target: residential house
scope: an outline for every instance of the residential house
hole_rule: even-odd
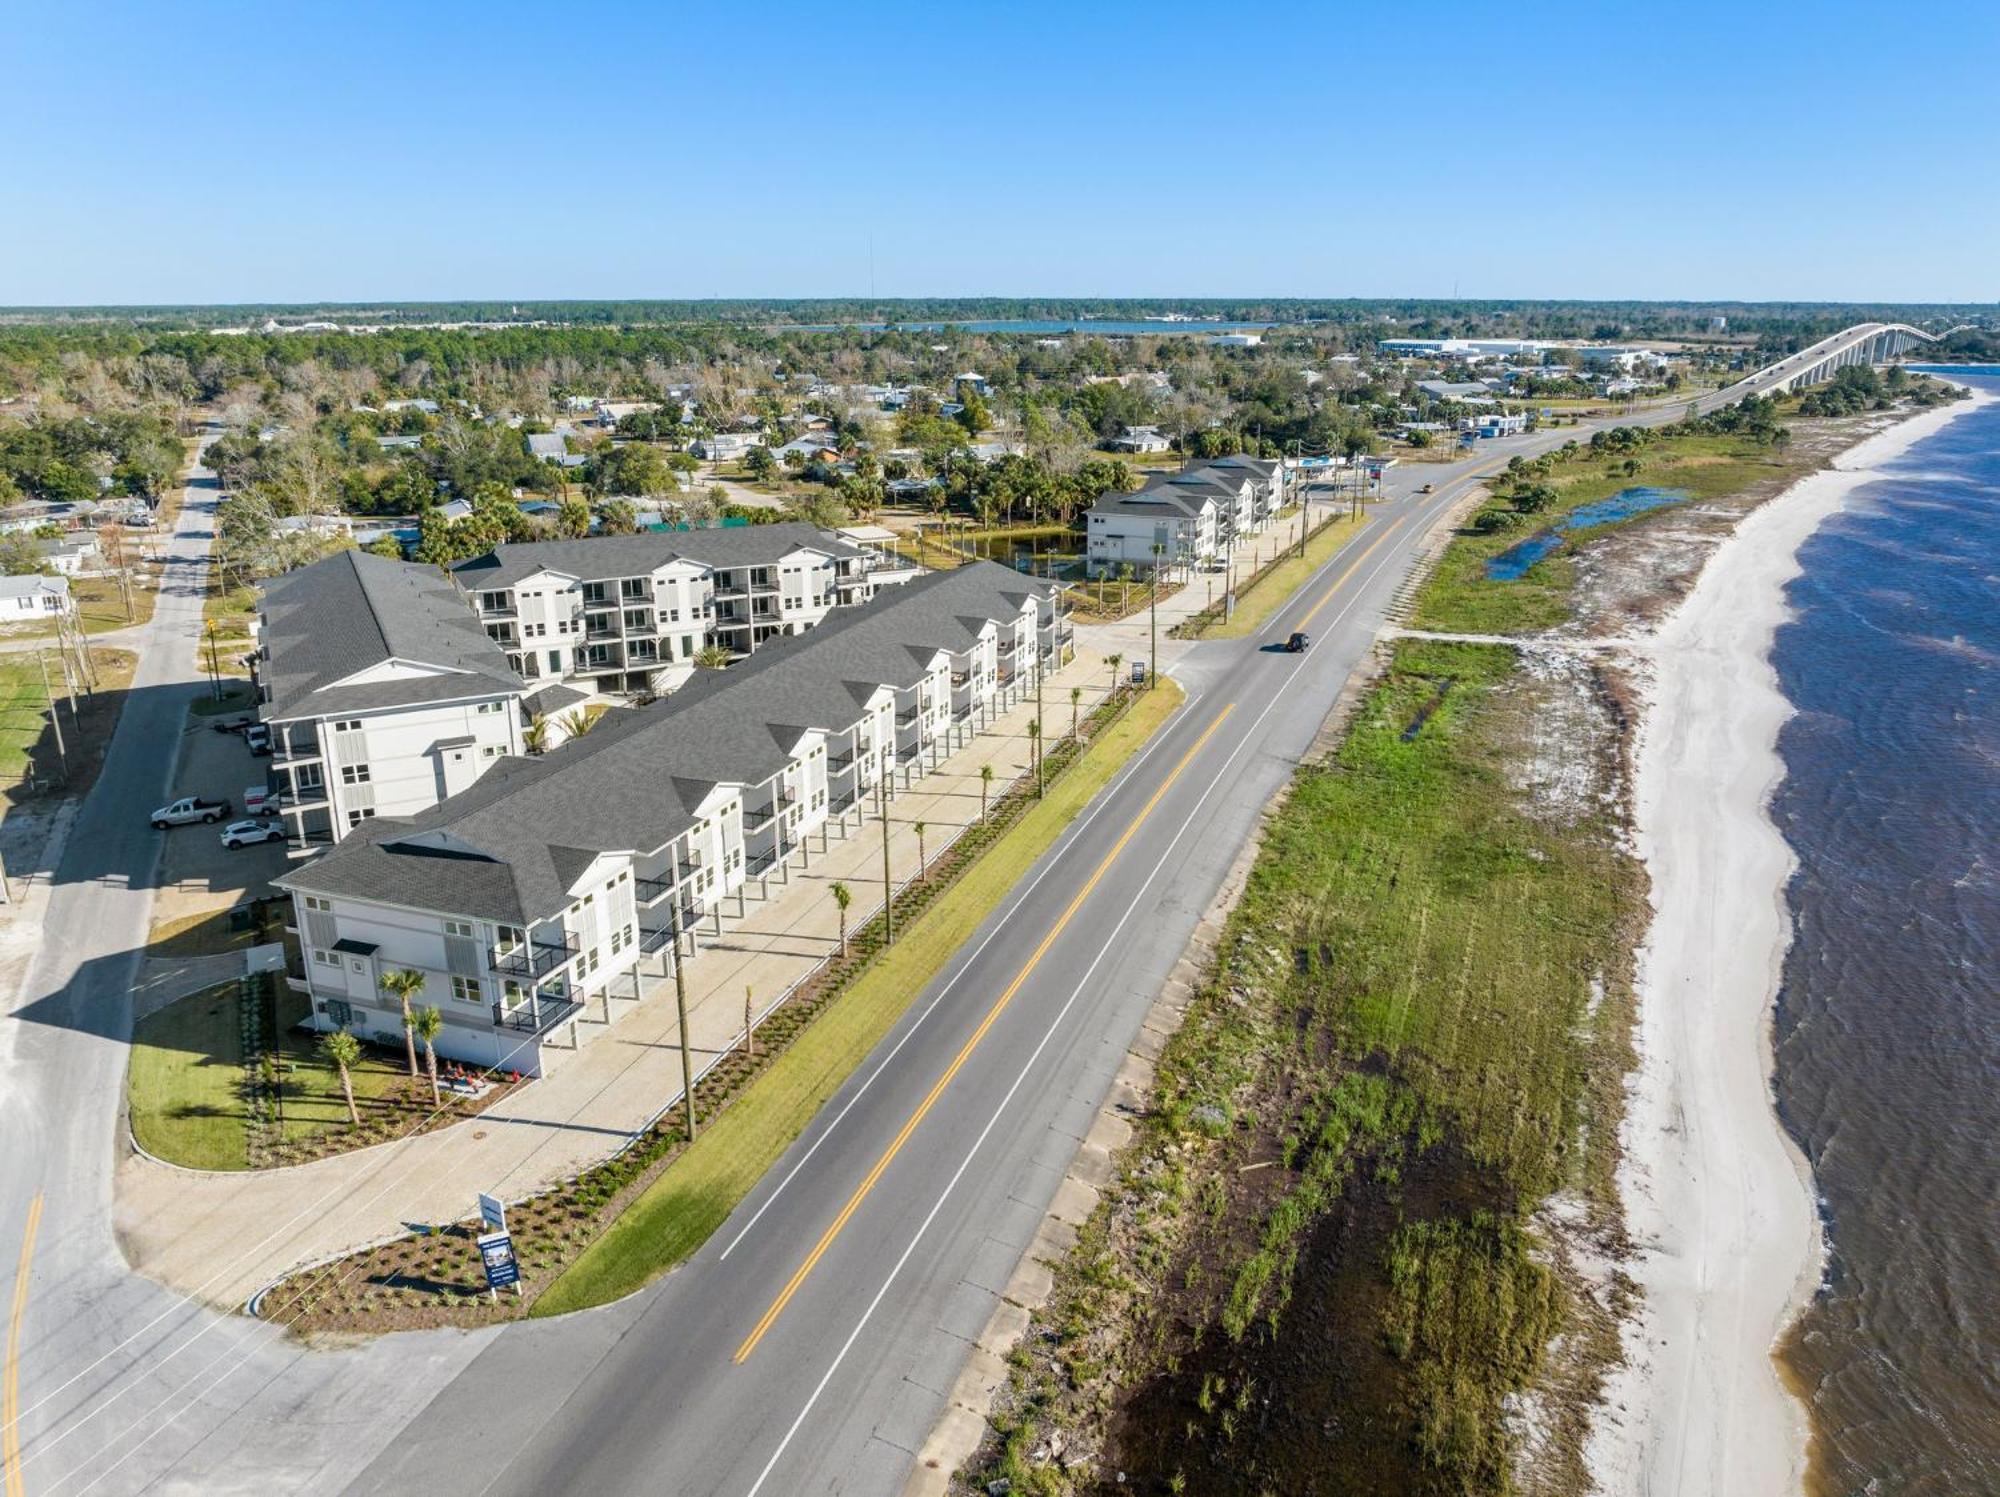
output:
[[[95,535],[87,531],[38,541],[36,545],[44,565],[60,576],[74,578],[101,567],[103,562]]]
[[[270,729],[281,816],[295,850],[333,843],[373,817],[410,815],[467,788],[500,758],[522,752],[522,683],[451,584],[433,570],[348,549],[264,584],[253,669],[260,718]]]
[[[722,462],[742,459],[753,447],[764,444],[764,437],[760,431],[745,432],[718,432],[703,437],[691,444],[689,450],[693,455],[712,462]]]
[[[30,574],[15,576],[0,576],[0,623],[37,622],[74,615],[75,607],[67,577]]]
[[[565,468],[579,467],[587,463],[588,457],[583,454],[571,453],[568,448],[566,436],[561,432],[530,433],[526,438],[529,455],[536,460],[554,463]]]
[[[908,787],[1026,691],[1035,671],[1060,657],[1063,630],[1055,590],[984,562],[930,575],[806,634],[784,640],[734,670],[706,675],[666,700],[624,713],[539,758],[505,758],[472,788],[411,817],[375,820],[343,844],[277,880],[293,897],[304,960],[293,986],[310,993],[314,1027],[349,1029],[390,1048],[401,1041],[398,1008],[380,992],[384,973],[412,969],[426,978],[421,999],[444,1014],[438,1052],[457,1061],[536,1074],[601,1033],[711,934],[838,837],[862,830],[869,809]]]
[[[1143,454],[1164,453],[1171,449],[1171,441],[1153,425],[1134,426],[1126,425],[1119,436],[1111,440],[1109,446],[1113,451]]]
[[[1086,523],[1086,573],[1093,577],[1105,577],[1127,563],[1139,572],[1210,565],[1219,555],[1221,512],[1230,497],[1220,488],[1156,483],[1136,492],[1106,491],[1091,508]]]

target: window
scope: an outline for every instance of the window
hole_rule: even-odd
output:
[[[318,965],[337,968],[340,964],[338,958],[330,951],[319,949],[314,949],[313,954],[314,962]]]
[[[449,935],[471,938],[475,935],[475,926],[470,922],[447,919],[443,923],[445,932]]]
[[[454,975],[451,979],[452,996],[455,1001],[476,1005],[484,1001],[479,981],[474,978]]]
[[[374,808],[350,809],[347,814],[348,823],[351,828],[357,827],[364,819],[373,819],[376,813]]]
[[[341,775],[343,784],[353,785],[371,782],[372,775],[370,766],[366,764],[342,766]]]
[[[477,704],[475,709],[476,713],[481,715],[498,713],[504,710],[504,704],[496,701],[485,701]]]
[[[363,726],[362,720],[357,719],[335,721],[332,725],[335,732],[353,732],[360,731]]]
[[[626,598],[638,598],[646,596],[644,579],[633,578],[621,579],[620,586],[621,595]]]
[[[498,757],[501,753],[501,748],[497,745],[485,745],[482,751],[482,756],[486,758],[493,758]]]
[[[624,941],[624,931],[615,929],[610,935],[610,953],[615,956],[623,949]]]
[[[304,900],[305,907],[310,910],[325,912],[331,912],[331,901],[325,898],[316,896],[306,896]]]
[[[498,925],[495,929],[496,946],[502,951],[510,951],[522,945],[525,940],[525,934],[521,929],[507,925]]]
[[[503,985],[503,1006],[509,1011],[516,1009],[525,1000],[526,994],[524,987],[518,982],[510,980]]]

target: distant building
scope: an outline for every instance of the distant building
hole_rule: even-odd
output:
[[[691,445],[690,451],[695,455],[711,462],[733,461],[744,457],[752,448],[764,444],[762,432],[718,432],[702,438]]]
[[[559,432],[528,434],[527,443],[530,456],[540,461],[551,462],[565,468],[580,467],[588,462],[588,455],[572,453],[568,450],[566,438]]]
[[[1229,348],[1253,348],[1259,346],[1263,340],[1262,334],[1247,332],[1209,334],[1205,341],[1211,346]]]
[[[86,532],[37,542],[44,564],[63,577],[77,577],[102,563],[95,536]]]
[[[1142,454],[1164,453],[1171,449],[1171,441],[1153,425],[1134,426],[1127,425],[1119,436],[1110,442],[1110,448],[1115,451]]]

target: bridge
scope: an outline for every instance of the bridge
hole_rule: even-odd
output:
[[[1903,323],[1864,323],[1842,330],[1717,392],[1702,403],[1705,409],[1756,395],[1773,395],[1791,392],[1831,380],[1842,366],[1884,363],[1924,343],[1935,343],[1961,329],[1956,327],[1934,335]]]

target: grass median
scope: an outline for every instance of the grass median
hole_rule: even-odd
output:
[[[1320,567],[1324,565],[1368,524],[1368,516],[1341,518],[1326,524],[1307,541],[1303,558],[1295,551],[1267,565],[1238,590],[1238,603],[1229,621],[1216,620],[1202,625],[1195,637],[1203,639],[1239,639],[1259,631],[1271,617]]]
[[[1145,695],[1009,830],[764,1071],[535,1303],[532,1315],[547,1316],[601,1305],[637,1291],[690,1256],[715,1231],[954,954],[1000,904],[1062,831],[1183,700],[1179,688],[1163,677],[1160,689]]]

